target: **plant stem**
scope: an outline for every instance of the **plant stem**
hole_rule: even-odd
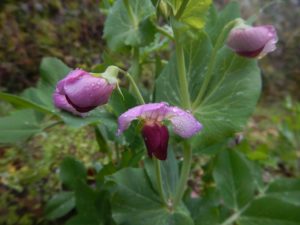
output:
[[[161,167],[160,162],[159,160],[155,158],[154,160],[156,173],[157,181],[158,191],[162,200],[164,204],[167,204],[163,187],[163,185],[161,173]]]
[[[177,20],[180,19],[180,18],[182,15],[189,1],[190,0],[183,0],[183,1],[180,6],[180,7],[175,16]]]
[[[99,151],[105,153],[107,153],[108,157],[111,163],[112,162],[113,162],[112,152],[110,151],[107,143],[105,139],[102,134],[101,130],[99,129],[98,125],[94,125],[94,130],[97,144],[99,148]]]
[[[192,105],[193,110],[199,106],[206,91],[210,81],[212,77],[213,71],[215,67],[216,57],[219,49],[221,48],[224,41],[227,36],[228,32],[236,25],[237,21],[238,20],[233,20],[228,23],[227,24],[223,29],[217,40],[217,41],[214,47],[209,60],[208,68],[205,74],[204,75],[204,80],[199,92],[195,100]]]
[[[136,48],[133,48],[133,53],[132,64],[130,70],[130,74],[131,72],[133,78],[137,83],[140,72],[139,58],[140,58],[139,48],[138,47],[134,47]]]
[[[174,200],[173,207],[174,209],[178,206],[181,201],[185,191],[187,182],[189,175],[190,170],[192,161],[192,151],[190,146],[188,143],[184,143],[184,147],[183,151],[184,157],[179,183],[179,184],[177,187],[177,188]]]
[[[161,27],[157,25],[155,25],[156,30],[160,33],[167,37],[171,40],[174,41],[175,40],[172,34],[168,33],[168,31]]]
[[[145,102],[142,96],[140,91],[131,75],[128,72],[124,71],[123,71],[125,75],[129,80],[131,84],[132,88],[132,90],[137,98],[140,104],[145,104]]]
[[[60,120],[61,121],[56,121],[48,125],[41,129],[43,130],[47,130],[57,125],[61,124],[65,123],[64,122]]]
[[[183,107],[187,109],[191,109],[191,105],[189,91],[186,73],[185,63],[184,52],[183,47],[179,39],[179,35],[177,31],[176,30],[174,31],[175,37],[176,49],[176,53],[177,65],[179,82],[181,99]]]

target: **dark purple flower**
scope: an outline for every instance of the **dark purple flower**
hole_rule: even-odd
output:
[[[137,106],[127,111],[120,116],[118,120],[118,130],[117,134],[119,135],[128,128],[132,121],[136,119],[140,119],[144,122],[142,130],[142,134],[150,157],[153,155],[157,158],[161,160],[165,160],[167,156],[167,152],[168,142],[169,136],[167,128],[163,123],[163,120],[168,120],[171,122],[174,132],[180,136],[184,138],[188,138],[192,136],[201,130],[202,126],[195,118],[191,113],[176,107],[169,106],[167,103],[161,102],[163,103],[151,103]]]
[[[245,57],[254,58],[261,58],[270,52],[274,51],[276,48],[276,44],[278,40],[277,35],[275,28],[271,25],[258,26],[254,27],[245,25],[232,29],[228,37],[227,44],[229,48],[230,48],[238,54]]]
[[[54,105],[58,108],[71,112],[76,115],[80,115],[82,116],[87,112],[99,106],[107,103],[110,96],[116,85],[115,84],[111,84],[105,79],[100,77],[96,77],[85,71],[80,69],[75,69],[68,74],[65,78],[58,82],[53,97]]]

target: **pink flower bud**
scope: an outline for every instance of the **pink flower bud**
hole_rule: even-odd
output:
[[[83,113],[87,112],[99,106],[107,103],[110,96],[116,85],[108,83],[106,79],[100,77],[96,77],[85,71],[80,69],[77,69],[70,72],[65,78],[58,82],[56,89],[53,96],[54,105],[58,108],[71,112],[76,115],[83,115]]]
[[[245,25],[243,26],[237,27],[231,30],[227,42],[228,47],[230,48],[238,54],[245,57],[254,58],[261,58],[270,52],[274,51],[276,48],[276,44],[278,40],[275,28],[271,25],[259,26],[253,27]]]

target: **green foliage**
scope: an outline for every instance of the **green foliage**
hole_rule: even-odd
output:
[[[221,195],[226,207],[234,209],[234,214],[230,215],[222,224],[234,224],[235,220],[239,224],[246,225],[258,223],[267,224],[276,224],[280,225],[289,224],[294,225],[298,224],[300,216],[297,212],[300,209],[299,200],[294,197],[298,197],[299,179],[289,179],[275,180],[261,189],[256,185],[257,181],[261,179],[261,174],[255,171],[255,166],[240,153],[234,150],[225,150],[217,156],[214,173],[214,178],[216,182],[218,191]]]
[[[145,172],[141,169],[126,168],[116,173],[109,178],[109,181],[113,181],[116,185],[112,199],[112,214],[115,221],[119,224],[141,225],[142,224],[146,225],[155,224],[167,225],[171,224],[178,225],[192,225],[193,221],[190,217],[188,212],[183,208],[175,210],[169,209],[165,207],[159,198],[156,192],[151,188],[153,184],[149,183]]]
[[[266,225],[298,225],[300,220],[299,211],[300,207],[275,198],[270,197],[266,196],[258,199],[251,204],[245,211],[239,219],[239,223],[242,225],[250,225],[260,223]]]
[[[54,196],[49,200],[46,208],[45,209],[45,214],[46,218],[50,220],[54,220],[63,216],[70,212],[75,206],[75,203],[74,192],[61,192]]]
[[[260,94],[261,88],[261,81],[259,71],[255,61],[237,56],[225,46],[217,52],[216,63],[212,72],[212,77],[207,88],[204,92],[204,96],[199,106],[193,109],[193,112],[199,121],[203,124],[204,128],[195,141],[195,150],[200,151],[209,146],[223,140],[224,138],[232,136],[234,132],[241,131],[252,112]],[[197,37],[192,39],[187,37],[184,47],[185,57],[185,61],[190,98],[193,102],[200,90],[205,87],[204,85],[210,60],[214,45],[213,35],[221,33],[223,26],[219,26],[218,24],[231,20],[233,15],[228,13],[232,11],[232,7],[228,6],[218,19],[221,22],[215,22],[216,26],[209,33],[200,32]],[[156,85],[156,101],[166,101],[173,105],[184,105],[180,97],[180,92],[177,67],[176,66],[176,57],[173,56],[164,70],[157,80]],[[228,14],[230,18],[224,18]]]
[[[224,45],[229,29],[228,23],[239,17],[239,6],[235,3],[231,3],[219,13],[209,0],[166,0],[161,3],[168,3],[174,13],[168,15],[167,8],[163,18],[156,12],[152,2],[157,4],[160,2],[147,0],[102,1],[101,5],[108,14],[104,30],[104,35],[111,50],[119,53],[125,49],[133,50],[133,57],[129,71],[134,73],[133,79],[137,82],[142,80],[138,73],[143,73],[141,65],[147,64],[148,73],[155,71],[156,84],[154,95],[149,88],[144,90],[147,100],[166,101],[172,105],[189,108],[204,127],[203,131],[192,140],[182,143],[180,138],[170,141],[167,160],[157,164],[151,159],[143,159],[145,149],[140,136],[140,125],[135,121],[122,137],[116,137],[117,117],[122,113],[138,103],[129,91],[122,89],[122,94],[115,92],[106,106],[92,111],[87,117],[81,118],[56,109],[52,102],[52,94],[58,81],[65,77],[71,69],[61,61],[55,58],[43,58],[40,69],[41,76],[36,88],[27,89],[20,97],[0,92],[0,98],[23,110],[2,119],[0,138],[6,143],[27,139],[37,132],[63,122],[69,126],[77,128],[87,125],[92,125],[99,152],[95,153],[95,146],[83,145],[90,139],[86,138],[77,139],[68,134],[62,135],[66,141],[70,141],[72,146],[66,151],[74,155],[78,146],[87,150],[88,154],[82,150],[77,158],[81,158],[87,165],[73,157],[65,157],[59,168],[59,176],[63,185],[57,189],[63,190],[50,199],[45,209],[45,217],[49,220],[65,220],[67,225],[153,225],[231,225],[235,224],[248,225],[256,224],[271,225],[296,225],[300,222],[299,179],[262,179],[263,171],[238,150],[244,148],[229,149],[224,147],[235,132],[241,131],[252,112],[259,96],[261,87],[260,73],[255,60],[239,57]],[[39,169],[31,177],[32,169],[28,168],[24,174],[27,183],[49,174],[49,169],[56,169],[57,165],[52,161],[61,151],[61,143],[57,141],[49,144],[57,150],[45,151],[44,159],[37,163],[28,156],[29,165]],[[204,176],[198,174],[200,187],[196,193],[193,182],[188,175],[192,158],[191,148],[188,142],[192,142],[193,149],[198,153],[211,151],[214,157],[206,156],[200,159],[204,166]],[[286,120],[278,128],[281,136],[291,146],[298,148],[298,126],[294,126],[292,120]],[[176,54],[172,55],[165,67],[161,58],[167,46],[175,40]],[[108,63],[118,64],[108,52],[108,60],[94,68],[97,71],[103,69]],[[174,150],[184,155],[182,166],[178,162],[181,156],[175,156]],[[55,122],[44,127],[45,118]],[[43,41],[45,45],[51,43],[51,38]],[[251,150],[245,141],[244,147]],[[30,123],[23,123],[28,119],[32,119]],[[162,25],[167,19],[170,24]],[[185,193],[185,201],[180,201]],[[183,86],[186,80],[189,87]],[[121,64],[126,65],[127,59]],[[48,143],[43,143],[46,149]]]
[[[35,134],[42,131],[39,125],[40,120],[36,117],[35,112],[31,110],[21,110],[15,112],[8,116],[0,118],[0,144],[13,144],[17,142],[25,141],[26,140]]]
[[[63,183],[70,188],[73,189],[76,187],[78,182],[85,181],[87,176],[86,170],[85,169],[83,165],[78,161],[73,158],[69,157],[70,158],[65,158],[60,167],[60,178]]]
[[[147,45],[153,41],[155,32],[155,28],[150,18],[155,15],[155,10],[151,2],[147,0],[129,0],[125,1],[121,0],[117,0],[111,10],[105,23],[104,32],[104,37],[107,41],[110,48],[114,51],[120,50],[126,47],[139,47]]]
[[[250,179],[252,176],[251,171],[252,169],[249,164],[246,158],[241,154],[235,151],[226,150],[219,153],[216,159],[214,173],[214,179],[216,183],[217,188],[220,193],[226,207],[236,210],[244,206],[253,198],[255,189],[255,179]]]
[[[177,16],[179,19],[179,21],[187,24],[198,29],[204,27],[208,9],[211,4],[212,0],[188,0],[190,1],[182,0],[165,0],[171,5],[173,12],[173,14]],[[182,4],[186,4],[185,8],[184,10],[180,9]]]

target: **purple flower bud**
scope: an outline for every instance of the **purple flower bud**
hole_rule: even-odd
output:
[[[87,112],[99,106],[107,103],[110,96],[116,85],[108,83],[106,79],[100,77],[96,77],[85,71],[80,69],[77,69],[70,72],[65,78],[58,82],[56,89],[53,96],[54,105],[58,108],[71,112],[76,115],[84,115],[83,113]]]
[[[152,155],[161,160],[166,160],[167,156],[167,152],[169,135],[167,127],[163,125],[155,123],[154,124],[150,124],[146,123],[143,127],[142,131],[142,135],[148,152],[149,157],[152,157]]]
[[[274,51],[276,48],[276,44],[278,40],[275,28],[271,25],[259,26],[254,27],[243,25],[244,26],[237,27],[231,30],[227,42],[228,47],[230,48],[238,54],[245,57],[254,58],[261,58],[270,52]]]
[[[161,102],[163,103],[153,103],[141,105],[135,107],[129,110],[121,115],[118,120],[118,130],[117,134],[120,135],[123,131],[127,129],[132,121],[136,119],[140,119],[145,122],[142,130],[142,134],[148,151],[149,157],[153,155],[157,158],[161,160],[165,160],[167,156],[167,152],[168,140],[169,136],[167,128],[162,124],[163,120],[168,120],[171,122],[174,132],[180,136],[184,138],[188,138],[196,134],[202,129],[202,125],[197,121],[191,113],[181,109],[177,107],[170,107],[167,103]]]

